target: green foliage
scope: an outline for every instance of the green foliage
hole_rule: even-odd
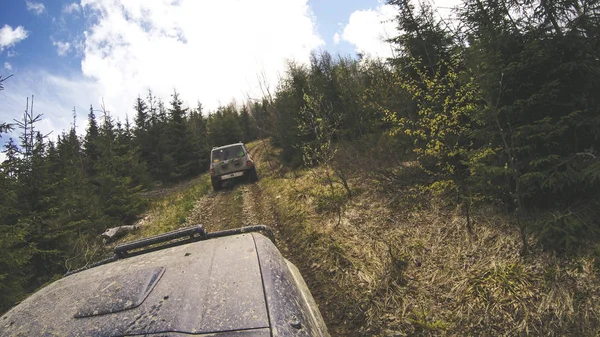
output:
[[[103,108],[95,111],[91,105],[88,115],[88,126],[83,137],[79,136],[74,126],[67,132],[59,134],[55,142],[48,142],[34,127],[40,116],[26,115],[24,120],[15,124],[22,130],[19,145],[11,138],[4,147],[6,158],[0,167],[0,311],[6,310],[14,303],[41,285],[71,269],[78,268],[101,257],[103,249],[97,238],[106,228],[134,223],[148,207],[148,201],[140,197],[140,193],[157,181],[171,182],[192,177],[208,169],[210,148],[218,144],[253,140],[257,133],[253,128],[266,120],[265,109],[260,103],[243,105],[240,113],[234,104],[222,107],[208,119],[203,114],[201,103],[195,110],[185,107],[177,92],[173,93],[168,108],[149,91],[146,98],[138,97],[133,105],[136,112],[133,127],[127,118],[124,124],[114,118]],[[185,215],[193,206],[196,195],[185,195],[185,203],[165,226],[178,226],[185,221]],[[203,182],[201,191],[208,190],[209,183]],[[0,132],[9,130],[7,123],[2,125]]]
[[[352,194],[348,181],[351,173],[346,162],[338,160],[338,146],[346,140],[369,139],[383,133],[389,135],[392,152],[381,151],[381,144],[374,141],[366,151],[374,154],[362,162],[383,188],[416,203],[431,197],[464,205],[468,222],[471,203],[492,203],[515,215],[525,249],[531,232],[548,248],[569,252],[600,235],[600,154],[598,150],[600,135],[600,44],[596,43],[600,30],[600,13],[596,0],[534,2],[519,0],[508,2],[466,0],[456,13],[457,29],[437,17],[434,8],[407,0],[389,0],[398,10],[396,21],[399,35],[390,40],[396,56],[386,61],[367,58],[333,57],[327,53],[313,53],[308,64],[290,63],[273,93],[269,83],[263,83],[264,98],[221,106],[212,112],[186,106],[175,91],[167,105],[152,94],[134,99],[134,125],[114,120],[103,108],[99,119],[90,105],[86,134],[81,138],[74,127],[50,142],[34,129],[39,116],[29,116],[14,125],[22,130],[18,141],[11,139],[3,147],[6,159],[0,166],[0,311],[5,309],[28,292],[66,270],[86,264],[98,254],[94,240],[106,227],[133,222],[147,206],[138,193],[156,182],[169,183],[189,178],[209,168],[208,155],[213,146],[268,137],[281,149],[281,159],[292,167],[320,165],[325,191],[318,196],[319,210],[337,210],[341,218],[341,206]],[[474,295],[505,289],[509,289],[519,268],[507,267],[499,271],[492,271],[473,280]],[[425,314],[414,314],[414,322],[425,329],[444,330],[445,323],[428,320]],[[185,203],[164,226],[176,226],[193,204]],[[10,131],[13,126],[0,122],[0,133]],[[377,156],[384,167],[376,167],[369,160]]]
[[[300,65],[289,62],[286,74],[279,83],[273,98],[268,96],[263,102],[268,119],[266,126],[268,134],[272,136],[273,144],[282,148],[281,159],[295,167],[302,164],[302,146],[315,140],[315,132],[306,132],[300,124],[303,118],[302,111],[308,108],[305,94],[319,99],[321,107],[331,115],[337,116],[335,137],[331,140],[355,139],[371,133],[380,131],[386,123],[383,119],[382,109],[373,102],[383,97],[398,106],[402,100],[392,95],[386,88],[390,81],[382,81],[382,76],[389,80],[390,69],[384,63],[374,60],[360,60],[339,57],[335,58],[324,52],[319,54],[312,53],[310,65]]]
[[[449,26],[435,17],[431,8],[421,5],[417,11],[409,0],[391,0],[390,4],[399,6],[397,19],[400,35],[392,40],[399,54],[389,63],[397,70],[389,82],[394,92],[411,94],[412,106],[391,108],[389,103],[375,99],[371,105],[384,113],[394,136],[411,136],[420,165],[433,179],[426,184],[411,190],[456,194],[468,204],[472,202],[493,202],[516,214],[525,244],[528,231],[526,224],[549,247],[568,250],[595,236],[600,226],[594,210],[599,200],[597,141],[600,137],[600,103],[593,95],[600,88],[598,60],[590,56],[598,54],[598,44],[589,44],[590,32],[598,30],[598,12],[581,12],[581,17],[597,23],[590,25],[565,13],[579,8],[570,3],[553,2],[540,7],[533,3],[517,1],[498,6],[495,2],[467,1],[459,13],[460,21],[469,29],[462,31],[451,31]],[[528,11],[536,15],[515,19],[510,13]]]
[[[227,106],[221,107],[213,114],[209,115],[208,122],[208,134],[210,143],[214,146],[221,146],[242,141],[245,135],[240,124],[240,118],[236,107],[233,103]]]
[[[198,144],[193,141],[193,135],[188,125],[188,109],[183,107],[183,103],[179,97],[179,94],[175,91],[172,96],[171,105],[169,109],[169,121],[166,125],[165,136],[162,140],[164,141],[166,153],[171,157],[169,163],[172,167],[169,172],[168,180],[178,180],[198,172],[198,155],[199,149],[197,148]]]
[[[515,20],[508,12],[515,10],[532,12],[537,4],[517,1],[497,6],[490,2],[472,2],[467,3],[461,14],[462,21],[469,27],[469,47],[463,51],[481,93],[482,101],[475,117],[481,124],[473,135],[476,146],[472,171],[487,194],[516,210],[525,218],[531,218],[532,228],[549,247],[567,250],[594,236],[600,225],[591,212],[599,201],[597,174],[597,144],[600,133],[600,102],[594,97],[600,86],[597,74],[600,70],[600,63],[590,55],[599,53],[598,44],[589,44],[590,32],[598,28],[598,11],[584,12],[577,20],[565,14],[577,6],[572,3],[550,2],[534,15]],[[586,20],[592,20],[597,24],[588,25]]]
[[[403,132],[412,138],[414,143],[414,150],[423,169],[430,174],[440,176],[441,180],[449,178],[463,184],[468,174],[466,162],[471,150],[470,134],[474,124],[470,117],[477,107],[477,89],[469,78],[459,71],[455,70],[455,66],[443,62],[434,74],[430,75],[418,67],[416,61],[414,65],[418,79],[405,78],[403,85],[406,91],[413,95],[413,99],[417,104],[417,117],[414,121],[409,118],[398,118],[397,114],[393,112],[389,113],[387,117],[393,123],[392,134]]]
[[[13,126],[11,124],[7,123],[0,123],[0,139],[2,133],[8,132],[13,130]]]

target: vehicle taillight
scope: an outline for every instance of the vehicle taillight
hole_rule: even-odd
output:
[[[212,168],[210,168],[210,172],[211,176],[214,175],[214,169]]]
[[[247,167],[252,167],[252,162],[251,161],[247,161]]]

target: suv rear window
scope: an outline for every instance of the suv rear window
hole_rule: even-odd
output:
[[[229,147],[215,150],[212,151],[212,160],[213,162],[217,162],[231,159],[241,157],[243,157],[245,154],[243,147],[240,145],[237,145]]]

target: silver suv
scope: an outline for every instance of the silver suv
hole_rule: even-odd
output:
[[[41,289],[0,317],[0,337],[27,336],[122,336],[182,337],[186,336],[239,337],[329,337],[328,331],[318,307],[297,267],[282,256],[275,245],[272,231],[266,226],[251,226],[216,232],[208,232],[198,225],[120,245],[115,248],[114,256],[70,273]]]
[[[254,163],[244,144],[241,142],[213,148],[211,152],[211,161],[210,168],[211,180],[213,188],[216,191],[221,190],[223,181],[238,178],[245,178],[252,182],[258,181],[258,177]]]

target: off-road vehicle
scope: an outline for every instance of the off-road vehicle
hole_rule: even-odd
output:
[[[85,268],[71,272],[30,296],[0,318],[0,336],[191,336],[241,337],[246,336],[329,336],[321,315],[298,269],[282,256],[274,244],[271,229],[262,225],[209,233],[200,226],[194,226],[153,237],[117,246],[112,257]]]
[[[222,184],[225,180],[246,177],[250,182],[254,182],[258,181],[258,177],[254,163],[244,144],[241,142],[213,148],[211,152],[211,158],[210,171],[212,187],[216,192],[222,188]]]

